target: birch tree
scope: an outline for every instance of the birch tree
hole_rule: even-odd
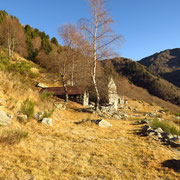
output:
[[[64,25],[59,28],[59,34],[62,40],[63,40],[64,48],[63,52],[62,52],[58,55],[58,59],[57,64],[58,62],[59,71],[66,96],[65,101],[67,104],[68,98],[67,85],[67,81],[69,80],[71,84],[69,85],[73,86],[74,84],[74,77],[75,67],[77,67],[77,62],[76,56],[77,56],[79,52],[78,49],[83,43],[82,37],[78,31],[77,30],[75,26],[71,24],[66,24],[68,25]]]
[[[105,4],[103,0],[88,0],[90,5],[90,12],[91,18],[89,19],[85,19],[85,18],[80,20],[80,25],[81,29],[85,36],[87,41],[89,41],[91,45],[91,49],[89,55],[91,55],[93,62],[92,70],[91,72],[92,80],[93,82],[96,95],[96,110],[98,110],[100,101],[100,96],[97,84],[96,73],[97,75],[97,61],[102,59],[105,58],[112,56],[112,52],[110,48],[111,48],[114,43],[119,43],[121,39],[121,36],[117,35],[114,34],[111,28],[112,23],[115,23],[109,15],[105,7]]]
[[[11,57],[13,56],[14,52],[15,51],[21,54],[22,55],[26,55],[26,47],[25,38],[24,29],[17,19],[8,15],[3,21],[0,25],[0,33],[2,42],[2,45],[6,47],[8,51],[8,56]]]

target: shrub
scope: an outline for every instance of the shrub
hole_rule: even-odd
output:
[[[175,113],[175,116],[179,116],[180,118],[180,113]]]
[[[0,137],[0,143],[5,144],[12,145],[16,143],[19,143],[20,141],[28,136],[28,132],[26,131],[22,130],[18,129],[20,130],[10,130],[4,131]]]
[[[48,118],[52,115],[53,111],[47,111],[45,110],[43,114],[43,118]]]
[[[1,56],[0,57],[0,69],[4,71],[13,72],[18,73],[23,75],[27,75],[32,78],[36,77],[36,74],[33,72],[31,70],[32,65],[29,63],[25,61],[20,61],[16,63],[11,63],[8,58]]]
[[[44,92],[40,93],[40,96],[41,100],[47,100],[52,97],[52,93],[47,91],[42,91]]]
[[[21,112],[27,115],[29,119],[30,118],[33,116],[34,112],[34,102],[33,102],[28,99],[26,99],[21,106]]]
[[[164,132],[170,133],[174,135],[180,135],[180,131],[178,127],[178,125],[173,124],[173,123],[161,121],[157,119],[154,119],[151,123],[152,128],[156,128],[160,127]]]

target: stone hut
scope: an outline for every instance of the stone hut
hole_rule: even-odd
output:
[[[108,103],[114,106],[114,109],[117,110],[118,108],[118,104],[124,104],[124,102],[123,98],[120,97],[117,92],[117,87],[112,77],[111,77],[108,84]]]
[[[80,87],[76,86],[68,86],[67,89],[68,94],[69,98],[69,100],[71,100],[79,103],[83,105],[84,106],[90,105],[89,104],[89,94],[86,88],[87,87],[79,86]],[[46,87],[48,88],[43,88],[41,91],[41,92],[46,91],[50,92],[55,95],[59,97],[59,98],[63,98],[64,100],[65,96],[65,92],[63,87]]]

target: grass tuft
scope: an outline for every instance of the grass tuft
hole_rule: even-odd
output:
[[[21,112],[27,115],[29,119],[30,118],[33,116],[34,112],[34,105],[35,107],[34,103],[35,102],[33,102],[28,99],[26,99],[21,106]]]
[[[152,128],[159,128],[159,127],[165,132],[169,133],[173,135],[180,135],[180,131],[178,127],[179,126],[173,123],[161,121],[157,119],[154,119],[151,123]]]
[[[52,93],[47,91],[42,91],[44,92],[40,93],[40,96],[41,100],[48,100],[52,97]]]
[[[0,137],[0,143],[8,145],[11,145],[19,143],[21,140],[27,137],[28,137],[28,132],[23,130],[19,130],[21,129],[17,130],[10,130],[4,131]]]

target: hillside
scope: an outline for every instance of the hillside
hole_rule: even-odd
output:
[[[37,80],[52,86],[52,74],[33,63],[17,55],[10,63],[4,54],[1,50],[0,83],[0,100],[1,98],[0,110],[5,112],[12,116],[11,124],[7,126],[0,126],[0,152],[1,156],[0,163],[0,178],[6,180],[12,180],[21,179],[25,180],[34,179],[97,179],[144,179],[145,175],[147,179],[180,179],[178,164],[169,166],[166,162],[174,160],[178,162],[180,155],[178,149],[166,146],[161,142],[149,137],[142,137],[137,133],[143,125],[135,123],[138,120],[152,120],[156,117],[169,121],[178,127],[179,121],[175,114],[156,105],[125,97],[128,103],[120,107],[116,115],[121,114],[124,118],[118,119],[107,114],[97,113],[80,112],[79,109],[84,109],[81,105],[74,102],[69,102],[66,109],[63,108],[64,101],[55,97],[43,96],[39,94],[39,90],[34,84]],[[52,126],[41,123],[33,116],[23,121],[18,118],[19,112],[22,113],[22,105],[27,98],[35,104],[35,113],[49,111],[49,113],[56,103],[56,107],[50,116],[52,119]],[[103,115],[103,119],[111,123],[112,127],[102,128],[95,124],[90,122],[90,120],[101,119]],[[149,116],[148,113],[154,113],[153,117]],[[74,123],[76,122],[84,122],[82,123]],[[81,121],[84,119],[88,121]]]
[[[151,70],[157,73],[165,79],[177,86],[180,87],[180,48],[175,48],[177,49],[169,49],[145,58],[142,59],[138,62],[145,66],[149,68]]]
[[[105,61],[101,63],[108,64],[104,66],[109,66],[113,65],[114,70],[121,76],[119,77],[124,76],[128,78],[130,82],[137,86],[141,87],[147,90],[151,95],[156,96],[166,101],[168,101],[175,104],[180,105],[180,89],[167,81],[163,79],[159,76],[143,66],[137,62],[135,62],[129,59],[123,58],[113,58],[115,59]]]

